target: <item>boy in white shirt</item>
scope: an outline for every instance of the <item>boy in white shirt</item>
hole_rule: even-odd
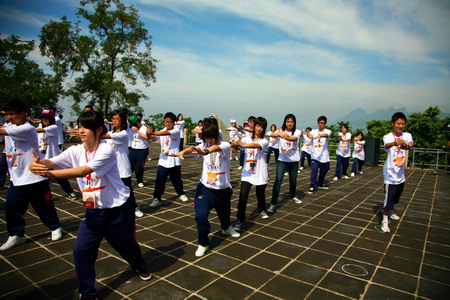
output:
[[[191,132],[195,134],[195,141],[196,145],[198,145],[202,143],[203,141],[201,137],[201,132],[203,125],[203,120],[199,120],[196,127]]]
[[[169,176],[176,192],[178,195],[180,200],[184,202],[189,201],[183,188],[183,181],[181,177],[181,158],[172,156],[168,154],[175,154],[179,152],[180,138],[180,129],[175,127],[176,116],[171,112],[169,112],[164,115],[164,122],[165,128],[161,131],[155,132],[147,131],[148,135],[153,137],[160,142],[161,148],[161,152],[159,158],[156,177],[155,186],[152,203],[149,206],[153,208],[159,206],[161,203],[161,198],[164,193],[167,180],[168,175]]]
[[[37,133],[35,128],[27,122],[25,116],[27,108],[23,101],[16,99],[8,102],[5,107],[6,115],[11,122],[11,125],[0,129],[0,135],[6,135],[10,137],[5,140],[6,155],[11,181],[10,187],[8,191],[5,207],[7,231],[9,236],[7,242],[0,247],[0,250],[7,250],[25,243],[25,221],[23,217],[30,202],[43,223],[51,230],[53,242],[62,238],[62,233],[60,224],[53,201],[51,199],[51,193],[48,179],[44,177],[34,174],[28,169],[28,165],[33,161],[32,152],[39,153]]]
[[[325,177],[330,167],[330,161],[328,149],[328,145],[331,133],[331,130],[325,128],[328,119],[324,116],[320,116],[317,121],[318,125],[318,129],[315,129],[310,132],[309,136],[312,140],[312,145],[311,160],[312,158],[311,166],[310,187],[308,191],[309,194],[313,194],[318,188],[325,189],[330,188],[324,184]],[[317,176],[320,169],[319,176]]]
[[[230,222],[231,206],[231,198],[232,192],[230,180],[230,151],[231,147],[228,142],[221,141],[217,121],[214,117],[204,118],[202,131],[203,143],[196,147],[192,146],[172,155],[184,159],[184,155],[194,153],[203,156],[203,169],[201,179],[197,187],[194,201],[195,217],[197,225],[199,246],[194,256],[202,257],[209,248],[210,242],[208,236],[211,230],[211,227],[208,216],[213,207],[216,211],[220,221],[223,234],[235,237],[240,237],[239,233],[235,231]]]
[[[398,220],[401,218],[394,212],[394,205],[398,203],[404,187],[407,151],[414,146],[414,142],[410,133],[403,132],[407,121],[406,117],[401,111],[393,114],[391,121],[393,127],[393,131],[383,137],[384,148],[388,155],[383,170],[385,189],[385,195],[382,212],[383,212],[383,219],[381,225],[381,230],[384,232],[390,232],[389,223],[389,219]]]
[[[311,127],[307,127],[306,129],[302,129],[302,134],[303,144],[301,150],[300,166],[299,171],[301,171],[305,169],[305,164],[304,166],[305,158],[306,158],[308,162],[308,167],[311,167],[311,146],[312,140],[313,139],[309,138],[309,133],[310,133],[312,129]]]
[[[132,172],[135,172],[136,179],[138,187],[144,187],[143,180],[144,168],[145,164],[148,154],[148,145],[149,143],[147,135],[147,127],[142,125],[140,121],[136,116],[132,115],[129,119],[131,126],[132,131],[134,132],[133,136],[133,140],[129,154],[129,158]]]

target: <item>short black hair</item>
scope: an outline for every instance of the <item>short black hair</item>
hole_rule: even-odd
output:
[[[167,118],[169,118],[173,121],[171,122],[175,122],[177,119],[177,118],[175,114],[171,112],[166,112],[168,113],[165,113],[164,117],[164,121]]]
[[[321,121],[325,121],[325,123],[327,123],[327,119],[326,116],[320,116],[319,118],[318,116],[317,122]]]
[[[252,122],[253,121],[254,122],[256,118],[257,117],[251,116],[247,119],[248,122]]]
[[[95,132],[98,128],[102,128],[102,133],[100,134],[106,134],[107,132],[104,122],[103,114],[95,111],[85,111],[78,117],[77,122],[78,128],[80,128],[80,125]]]
[[[347,129],[348,131],[348,124],[343,124],[342,123],[341,128],[343,127]]]
[[[402,119],[406,121],[404,122],[407,122],[407,119],[404,113],[400,112],[397,112],[393,114],[391,119],[391,123],[395,123],[398,119]]]
[[[355,136],[356,137],[359,135],[363,136],[362,137],[363,140],[364,138],[364,134],[362,133],[364,132],[358,131]]]
[[[263,138],[264,138],[267,126],[267,120],[263,117],[260,116],[260,117],[255,118],[254,123],[253,131],[252,136],[253,139],[255,136],[255,129],[257,125],[259,125],[263,127],[263,131],[261,135],[262,137]]]
[[[41,121],[43,119],[47,119],[49,121],[49,125],[52,125],[56,124],[55,119],[55,117],[49,114],[44,114],[46,113],[40,115],[40,117]]]
[[[273,123],[270,127],[271,132],[272,130],[272,129],[274,126],[276,131],[277,127],[275,124],[274,125]]]
[[[85,106],[84,109],[88,108],[92,110],[93,112],[94,110],[94,109],[92,105],[89,104]]]
[[[307,127],[306,130],[312,131],[312,128],[311,127]]]
[[[22,100],[18,99],[14,99],[9,101],[5,104],[4,109],[5,112],[10,111],[12,111],[16,113],[27,112],[27,107],[25,103]]]
[[[202,137],[202,138],[205,143],[207,138],[214,138],[217,144],[220,140],[219,135],[219,129],[217,120],[213,117],[208,117],[203,119]]]
[[[143,116],[143,114],[141,113],[137,113],[136,116],[142,118]]]

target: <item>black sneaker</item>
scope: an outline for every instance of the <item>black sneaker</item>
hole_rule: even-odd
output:
[[[243,228],[244,224],[245,223],[240,220],[237,220],[236,224],[233,226],[235,231],[239,231]]]
[[[317,187],[320,189],[329,189],[329,186],[323,184]]]
[[[149,272],[145,266],[139,267],[141,268],[136,269],[136,272],[142,280],[146,281],[151,279],[153,275]]]
[[[316,189],[312,187],[311,186],[307,192],[309,194],[314,194],[316,190]]]

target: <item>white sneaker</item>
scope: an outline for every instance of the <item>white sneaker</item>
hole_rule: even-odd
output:
[[[262,219],[267,219],[269,217],[265,211],[261,211],[263,212],[260,212],[260,215]]]
[[[241,170],[242,168],[242,166],[240,166],[239,165],[238,170]]]
[[[389,215],[389,219],[390,218],[394,220],[398,220],[401,218],[394,212],[396,211],[391,211]]]
[[[300,174],[301,172],[300,168],[297,173]]]
[[[152,158],[150,157],[146,160],[151,161],[152,161]]]
[[[144,187],[144,184],[142,183],[138,183],[138,187],[140,188]]]
[[[179,196],[179,200],[181,200],[183,202],[187,202],[188,201],[188,197],[184,194],[183,194]]]
[[[204,255],[207,250],[209,250],[209,246],[203,246],[199,245],[197,251],[196,249],[195,255],[196,257],[200,257],[204,256]]]
[[[139,218],[143,217],[144,215],[145,214],[141,211],[139,207],[136,207],[135,210],[135,216]]]
[[[58,229],[51,231],[51,237],[52,241],[57,241],[61,239],[62,239],[62,231],[60,226]]]
[[[0,251],[2,251],[10,249],[25,243],[26,242],[26,238],[15,235],[16,236],[9,236],[8,240],[0,247]]]
[[[229,235],[233,237],[240,237],[240,233],[239,233],[230,225],[228,229],[224,230],[222,230],[222,234]]]
[[[240,159],[236,156],[235,159],[237,161]]]
[[[337,177],[335,177],[334,176],[333,181],[338,181],[340,179]]]
[[[161,203],[161,202],[158,198],[154,198],[152,202],[149,206],[149,207],[153,208],[158,207]]]
[[[381,225],[381,230],[386,233],[389,233],[390,232],[390,228],[389,227],[388,222],[382,222]]]
[[[77,198],[76,194],[72,192],[72,194],[71,192],[68,196],[69,199],[73,200],[77,200]]]
[[[272,204],[270,204],[269,208],[267,210],[268,213],[274,213],[276,210],[276,205]]]
[[[364,171],[362,171],[357,172],[361,175],[365,174],[362,172]]]
[[[296,202],[294,203],[298,204],[301,204],[302,202],[303,201],[297,198],[298,197],[294,197],[289,200]]]
[[[299,170],[301,171],[305,168],[302,167],[301,166]]]
[[[350,178],[346,175],[344,175],[343,177],[344,179],[348,179]]]
[[[355,173],[353,171],[350,176],[353,177],[355,177]]]
[[[285,171],[284,176],[288,176],[289,174],[290,173],[286,172]]]

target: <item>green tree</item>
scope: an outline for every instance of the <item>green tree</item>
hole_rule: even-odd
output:
[[[42,110],[58,103],[58,99],[62,92],[61,86],[58,80],[53,76],[44,73],[37,63],[27,58],[30,52],[34,50],[35,46],[34,41],[23,41],[17,36],[11,36],[4,38],[0,37],[0,102],[4,103],[12,99],[17,98],[22,100],[26,103],[30,110],[31,115],[37,116]]]
[[[51,21],[41,29],[40,38],[40,50],[42,54],[50,58],[49,65],[61,81],[69,75],[76,74],[74,81],[67,89],[67,94],[73,102],[74,111],[79,111],[82,102],[94,105],[96,110],[103,111],[107,116],[113,105],[117,107],[126,106],[132,110],[138,109],[140,100],[145,100],[149,98],[139,89],[130,90],[125,84],[135,85],[139,79],[148,87],[151,83],[156,81],[155,73],[157,60],[152,57],[151,52],[152,44],[150,35],[138,15],[138,10],[133,6],[126,6],[118,0],[82,0],[77,15],[78,21],[73,24],[64,15],[59,22]],[[88,22],[89,35],[83,35],[80,26],[80,19],[84,19]],[[84,9],[89,4],[93,6],[92,10]]]
[[[365,137],[378,138],[380,139],[381,143],[382,146],[383,144],[382,142],[383,136],[392,131],[392,126],[390,121],[384,120],[371,120],[373,121],[366,122],[367,134],[365,134]]]
[[[152,128],[156,131],[162,130],[163,127],[164,129],[164,114],[162,113],[158,113],[154,115],[149,115],[148,118],[144,119],[148,127]]]
[[[409,117],[404,130],[412,134],[416,147],[421,148],[443,148],[446,138],[445,134],[446,126],[449,122],[450,118],[441,119],[437,116],[442,112],[437,106],[433,107],[430,107],[423,112],[425,113],[412,113]]]

